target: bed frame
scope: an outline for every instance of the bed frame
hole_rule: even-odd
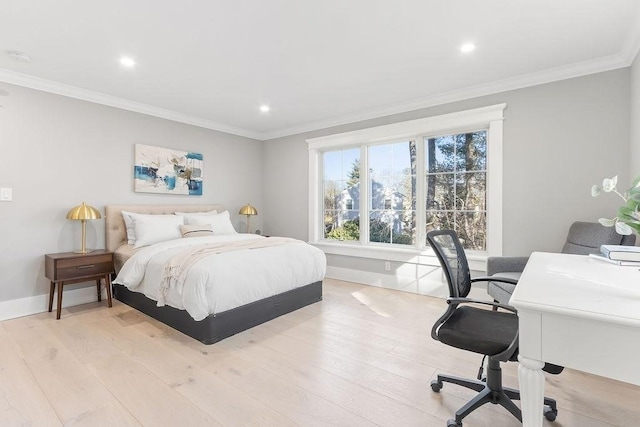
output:
[[[196,321],[184,310],[180,310],[169,306],[157,307],[155,301],[148,298],[143,294],[132,291],[121,285],[113,284],[113,296],[120,301],[161,322],[205,344],[211,344],[275,318],[322,300],[322,280],[304,286],[223,312],[211,315],[200,321]],[[215,209],[219,211],[225,210],[223,205],[107,205],[105,211],[106,248],[112,252],[126,242],[126,230],[121,211],[151,214],[172,214],[177,211],[184,212],[203,212]]]

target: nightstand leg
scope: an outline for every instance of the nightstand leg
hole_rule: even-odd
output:
[[[56,319],[59,320],[61,315],[62,301],[63,287],[63,283],[61,280],[59,283],[58,281],[57,291],[58,295],[57,296],[57,308]]]
[[[97,294],[98,302],[102,301],[101,300],[101,279],[98,279],[96,280],[97,284]]]
[[[50,285],[49,306],[47,311],[52,312],[53,303],[55,287],[55,283],[52,281],[51,280]]]
[[[105,275],[105,286],[107,294],[108,302],[108,306],[112,308],[112,286],[111,281],[110,274]]]

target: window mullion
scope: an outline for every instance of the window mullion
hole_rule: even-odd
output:
[[[419,250],[425,247],[426,237],[426,196],[425,179],[426,167],[425,162],[424,137],[415,137],[416,147],[416,213],[416,245]]]
[[[368,146],[363,144],[360,148],[361,149],[360,158],[361,165],[360,170],[360,199],[359,203],[360,217],[360,243],[364,245],[369,244],[369,217],[370,203],[369,196],[370,198],[369,184],[370,182],[369,169]]]

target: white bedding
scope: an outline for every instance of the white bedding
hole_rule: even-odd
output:
[[[282,245],[253,249],[236,250],[212,255],[194,264],[187,273],[183,288],[171,287],[165,292],[164,303],[179,309],[185,309],[197,322],[212,314],[219,313],[299,287],[322,280],[326,271],[326,258],[322,251],[301,241],[295,241]],[[235,234],[177,239],[155,244],[137,251],[123,266],[114,282],[125,286],[132,291],[140,292],[155,301],[162,300],[159,291],[163,279],[164,265],[175,255],[190,246],[203,244],[220,243],[225,241],[234,242],[253,239],[266,239],[262,236],[247,234]]]

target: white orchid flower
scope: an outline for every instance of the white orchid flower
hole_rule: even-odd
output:
[[[602,190],[602,188],[601,187],[597,185],[593,185],[591,189],[591,193],[592,197],[596,197],[601,194]]]
[[[616,223],[616,219],[599,218],[598,221],[600,224],[606,227],[611,227],[615,225]]]
[[[610,179],[606,177],[603,181],[602,188],[603,191],[608,192],[615,190],[617,184],[617,180],[618,176],[617,175]]]

